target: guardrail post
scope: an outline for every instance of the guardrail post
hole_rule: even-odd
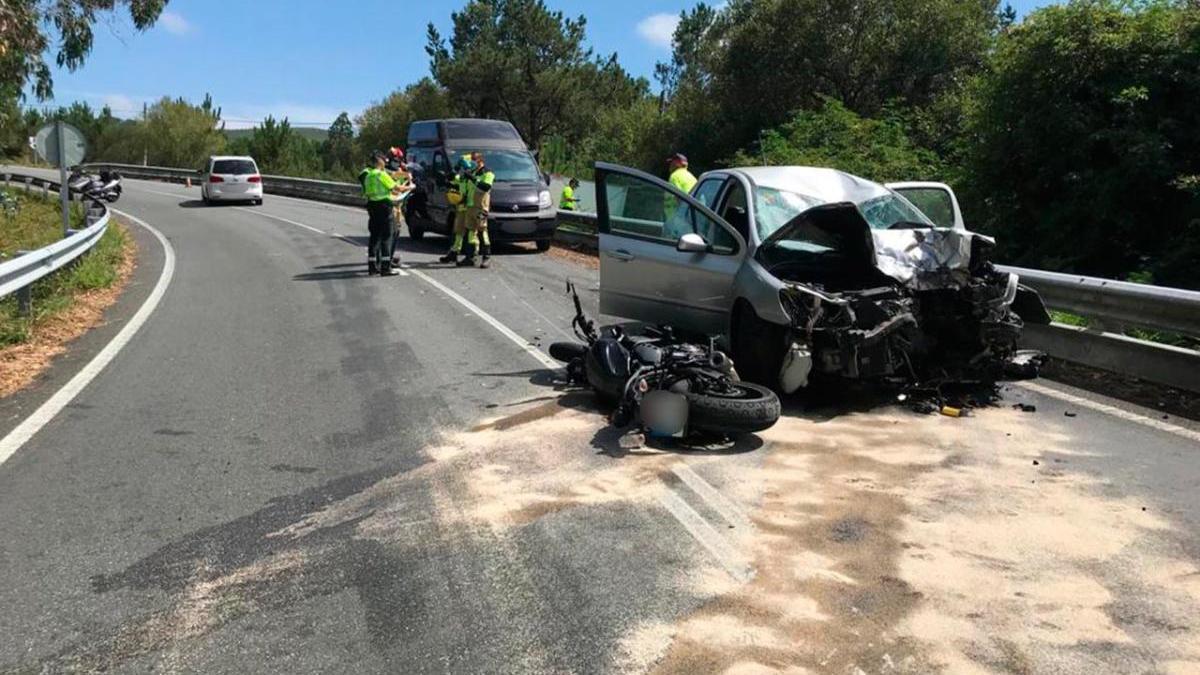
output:
[[[42,183],[43,197],[48,199],[49,197],[49,192],[48,183],[44,182]]]
[[[25,192],[28,193],[31,191],[31,184],[34,178],[30,177],[25,177],[24,183],[25,187]]]
[[[19,316],[27,318],[32,315],[32,285],[28,285],[18,290],[15,294],[17,301],[17,311]]]

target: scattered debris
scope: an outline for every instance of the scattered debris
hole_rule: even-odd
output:
[[[1023,403],[1014,403],[1011,408],[1019,410],[1022,412],[1026,412],[1031,413],[1036,412],[1037,409],[1035,405],[1031,404]]]
[[[1034,459],[1036,460],[1031,461],[1034,466],[1038,466],[1040,464],[1038,460]]]
[[[1064,416],[1073,418],[1077,416],[1078,415],[1074,412],[1070,411],[1064,411]]]

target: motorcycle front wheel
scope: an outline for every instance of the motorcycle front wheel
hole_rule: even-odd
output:
[[[686,394],[689,403],[688,426],[692,431],[733,435],[761,431],[771,427],[776,423],[781,413],[781,405],[778,396],[769,388],[743,381],[739,381],[732,384],[728,390],[723,392],[690,392]]]

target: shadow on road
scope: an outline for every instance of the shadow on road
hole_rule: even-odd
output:
[[[293,276],[292,281],[325,281],[332,280],[365,279],[374,277],[379,275],[368,275],[365,263],[357,263],[344,266],[332,266],[340,269],[332,269],[303,273]]]

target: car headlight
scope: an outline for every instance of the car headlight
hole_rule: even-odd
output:
[[[542,190],[544,191],[539,192],[539,208],[542,209],[550,208],[552,206],[552,202],[551,193],[548,191]]]

